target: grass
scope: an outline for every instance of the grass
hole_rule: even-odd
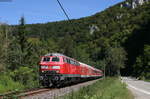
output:
[[[91,86],[81,88],[78,92],[73,92],[65,96],[64,95],[64,99],[132,99],[134,98],[131,93],[127,89],[125,84],[120,82],[121,81],[117,78],[107,78],[104,80],[98,81],[92,85],[89,85]],[[20,90],[25,89],[25,85],[24,87],[21,83],[13,81],[9,76],[0,75],[0,93],[2,93],[12,91],[16,91]]]
[[[17,91],[21,89],[24,89],[24,87],[21,83],[13,81],[9,76],[4,75],[0,75],[0,94],[3,93],[11,91]]]
[[[0,94],[6,93],[9,92],[18,92],[28,89],[36,88],[39,87],[38,79],[36,79],[36,77],[35,73],[30,73],[28,69],[24,68],[21,68],[20,71],[15,71],[10,73],[10,72],[1,73],[0,71]],[[15,78],[17,79],[14,79]]]
[[[145,81],[150,82],[150,79],[145,79]]]
[[[123,83],[121,83],[121,81],[117,78],[106,78],[105,80],[99,81],[90,86],[81,88],[78,92],[72,92],[72,93],[65,96],[63,97],[66,99],[134,99],[133,95],[130,92],[126,87],[127,86]]]

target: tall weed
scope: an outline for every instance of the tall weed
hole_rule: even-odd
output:
[[[102,80],[95,83],[94,84],[87,87],[85,87],[81,88],[78,92],[74,92],[65,96],[64,98],[67,99],[133,99],[133,98],[132,94],[127,90],[129,89],[127,89],[125,84],[120,82],[119,79],[115,78],[107,78],[104,80]]]

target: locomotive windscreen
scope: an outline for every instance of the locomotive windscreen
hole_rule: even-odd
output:
[[[50,61],[50,57],[44,57],[43,60],[43,62],[49,62]]]
[[[59,57],[53,57],[52,60],[52,62],[59,62]]]

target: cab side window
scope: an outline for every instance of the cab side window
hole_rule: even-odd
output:
[[[72,60],[69,61],[71,62],[69,63],[74,64],[74,61]]]
[[[80,65],[77,61],[77,66],[81,66]]]
[[[67,63],[67,59],[65,58],[63,58],[63,62]]]
[[[67,63],[70,64],[70,59],[67,58]]]

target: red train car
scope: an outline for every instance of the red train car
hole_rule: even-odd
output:
[[[53,86],[57,87],[61,86],[65,84],[76,82],[79,82],[85,80],[95,79],[103,76],[103,75],[102,71],[95,68],[86,64],[80,62],[72,58],[66,56],[62,54],[56,53],[50,53],[42,57],[41,60],[39,66],[40,64],[40,81],[43,86],[47,86],[51,87]]]

